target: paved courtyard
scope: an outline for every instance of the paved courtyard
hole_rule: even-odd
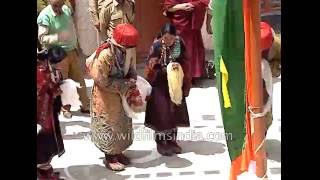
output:
[[[65,154],[59,158],[55,157],[52,164],[55,168],[55,171],[59,171],[66,180],[106,180],[145,179],[194,180],[197,178],[203,180],[228,180],[229,176],[230,161],[226,145],[224,130],[221,115],[217,89],[213,80],[202,80],[200,87],[192,88],[187,99],[191,128],[180,128],[179,130],[184,136],[178,136],[182,139],[178,142],[183,150],[182,154],[170,157],[161,156],[155,149],[156,145],[152,138],[153,132],[144,126],[144,113],[140,114],[138,118],[133,120],[133,124],[135,139],[134,143],[125,154],[131,158],[133,163],[122,172],[116,173],[106,169],[102,162],[105,155],[98,150],[90,140],[88,134],[90,130],[90,119],[89,115],[84,115],[75,111],[72,119],[64,119],[61,115],[61,128],[64,140],[65,150]],[[268,155],[268,167],[267,172],[270,180],[281,180],[281,78],[274,78],[273,117],[273,123],[268,132],[266,144]],[[281,32],[281,13],[280,15],[266,16],[261,19],[272,24],[277,34]],[[240,175],[238,180],[246,180],[255,179],[253,174],[250,172]],[[86,79],[87,88],[89,95],[93,83],[92,79]],[[206,59],[212,58],[212,52],[206,51]],[[143,64],[138,65],[139,74],[143,73]]]
[[[102,161],[104,156],[94,145],[90,140],[88,134],[90,130],[90,119],[89,115],[84,115],[75,111],[72,119],[64,119],[61,115],[61,126],[66,151],[64,155],[59,158],[55,157],[52,163],[56,171],[60,172],[62,176],[68,180],[100,180],[145,179],[149,178],[154,179],[195,179],[193,178],[227,180],[229,176],[230,161],[226,145],[218,98],[218,93],[213,80],[205,80],[201,82],[201,88],[192,88],[187,101],[191,124],[191,128],[180,128],[178,132],[183,132],[184,137],[180,136],[182,139],[179,143],[183,149],[183,153],[172,157],[162,157],[155,149],[156,144],[152,139],[153,132],[144,126],[144,113],[140,114],[138,118],[133,120],[134,133],[136,138],[133,144],[125,154],[131,158],[133,162],[125,171],[115,173],[104,168]],[[281,173],[281,79],[276,77],[274,85],[274,102],[273,106],[274,120],[267,137],[268,165],[268,171],[269,179],[274,180],[280,179]],[[249,172],[239,176],[239,180],[247,180],[253,176]],[[87,88],[89,93],[93,83],[91,79],[86,79]]]

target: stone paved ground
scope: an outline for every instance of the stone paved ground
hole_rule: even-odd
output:
[[[68,120],[61,117],[61,126],[66,152],[62,157],[53,159],[52,164],[60,174],[68,180],[112,180],[135,179],[167,179],[178,180],[199,179],[210,180],[214,179],[219,180],[227,180],[229,176],[230,161],[227,150],[217,91],[214,80],[203,80],[201,83],[201,88],[192,88],[187,101],[191,124],[191,128],[180,128],[178,132],[183,132],[184,136],[179,142],[183,150],[182,154],[171,157],[164,157],[158,154],[155,148],[155,144],[151,139],[153,132],[149,129],[144,127],[144,114],[140,114],[139,118],[133,120],[133,126],[136,138],[133,144],[126,153],[131,158],[133,162],[125,171],[119,173],[115,173],[104,168],[102,163],[103,155],[91,142],[88,137],[90,125],[90,116],[75,112],[73,118]],[[266,146],[269,154],[268,159],[268,175],[270,180],[281,180],[281,77],[274,79],[273,113],[274,119],[267,136]],[[276,32],[280,33],[281,27],[280,23],[281,17],[276,15],[272,17],[263,17],[263,19],[269,22],[275,27]],[[249,180],[255,177],[251,172],[240,175],[238,180]],[[93,83],[94,82],[90,79],[86,79],[87,88],[89,93]],[[138,71],[140,75],[143,71],[143,64],[138,64]],[[212,57],[212,51],[207,51],[206,60]]]

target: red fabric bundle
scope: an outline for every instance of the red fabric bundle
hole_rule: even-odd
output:
[[[140,93],[138,89],[137,88],[133,88],[129,90],[127,94],[127,101],[128,103],[131,108],[133,107],[142,106],[143,104],[142,98]]]

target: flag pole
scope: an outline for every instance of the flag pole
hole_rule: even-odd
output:
[[[247,110],[251,110],[251,118],[253,118],[252,115],[261,113],[263,109],[263,97],[261,65],[260,36],[260,0],[244,0],[244,4],[245,12],[244,10],[245,25],[244,23],[246,36],[245,39],[246,49],[245,53],[246,61],[246,70],[247,88],[248,92],[247,96],[248,102],[247,106]],[[267,166],[265,146],[265,142],[266,122],[264,117],[257,116],[250,122],[253,122],[252,126],[254,131],[253,134],[253,141],[256,165],[256,176],[260,178],[266,178],[266,170]]]

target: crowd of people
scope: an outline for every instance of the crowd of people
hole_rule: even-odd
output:
[[[155,130],[155,140],[158,152],[165,156],[181,153],[181,148],[177,142],[177,135],[178,127],[189,127],[190,125],[186,99],[192,86],[193,81],[205,75],[205,52],[201,32],[202,24],[206,22],[207,31],[212,35],[211,22],[212,9],[210,0],[164,0],[164,15],[170,19],[170,23],[166,23],[162,28],[152,44],[145,64],[145,77],[152,87],[152,91],[145,99],[141,99],[137,85],[136,58],[137,60],[136,49],[139,39],[139,32],[133,25],[135,14],[135,0],[51,0],[45,1],[38,0],[38,47],[37,70],[37,124],[38,129],[37,166],[39,179],[59,179],[59,175],[55,174],[50,163],[53,156],[64,154],[64,148],[59,123],[58,115],[61,111],[65,118],[72,118],[71,105],[62,105],[60,96],[62,92],[59,86],[64,80],[69,79],[79,82],[82,87],[77,89],[81,100],[80,112],[91,114],[91,139],[98,149],[105,154],[104,164],[106,168],[116,171],[124,170],[131,160],[122,153],[133,143],[132,128],[132,119],[127,115],[123,106],[123,99],[127,100],[131,106],[139,106],[146,99],[146,107],[145,126]],[[263,68],[266,92],[265,97],[272,97],[272,88],[270,91],[270,74],[272,84],[272,74],[268,63],[263,63]],[[264,58],[269,59],[269,51],[274,41],[272,31],[268,31],[265,39],[269,40],[262,52]],[[84,76],[86,72],[94,81],[90,100],[88,97]],[[79,59],[80,51],[87,56],[85,72],[81,69]],[[177,71],[177,78],[182,83],[174,83],[170,82],[171,71]],[[181,89],[178,100],[174,101],[172,97],[174,93],[171,89]],[[126,134],[125,138],[118,138],[120,134]]]

